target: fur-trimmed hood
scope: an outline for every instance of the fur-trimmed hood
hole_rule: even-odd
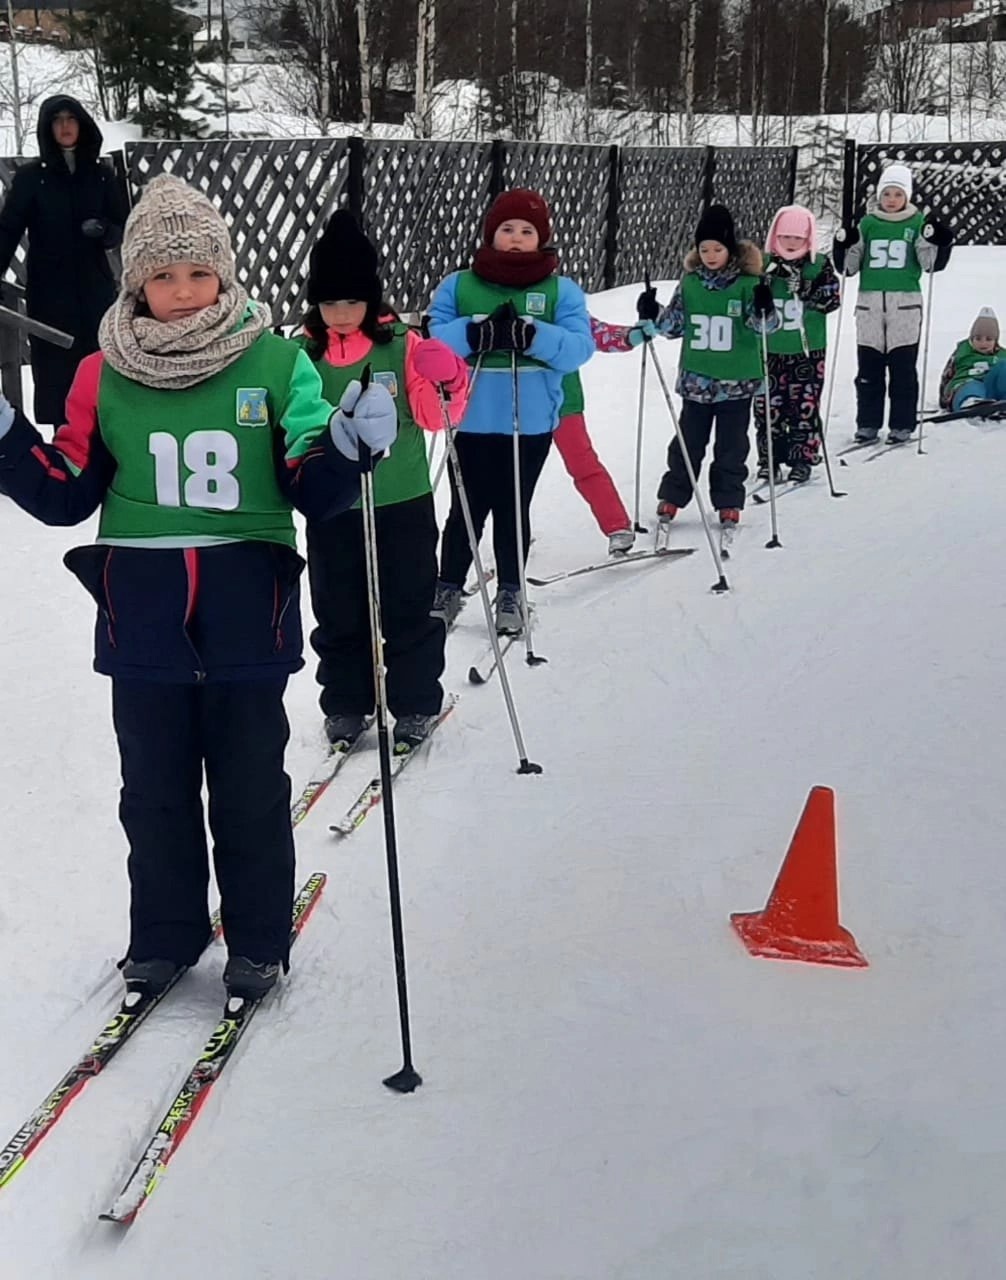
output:
[[[753,241],[741,240],[738,244],[737,254],[731,257],[724,268],[713,273],[703,266],[697,247],[689,250],[684,259],[684,269],[686,273],[700,273],[712,280],[722,276],[727,284],[740,275],[761,276],[763,269],[763,252]]]

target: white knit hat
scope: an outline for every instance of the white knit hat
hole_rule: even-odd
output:
[[[981,337],[990,338],[998,344],[1000,335],[999,324],[995,311],[990,307],[983,305],[972,325],[969,336],[970,338]]]
[[[220,278],[223,290],[234,285],[236,265],[228,227],[221,214],[206,196],[174,175],[161,174],[147,184],[126,222],[122,243],[123,285],[127,292],[139,294],[145,282],[158,270],[175,262],[188,261],[211,267]]]
[[[886,166],[881,173],[877,188],[878,199],[885,188],[892,187],[903,191],[907,200],[911,201],[913,190],[913,177],[910,169],[906,164],[894,163]]]

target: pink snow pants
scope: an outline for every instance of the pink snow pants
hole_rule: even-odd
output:
[[[583,414],[575,413],[562,417],[553,435],[553,441],[578,492],[589,506],[602,532],[606,535],[633,527],[631,520],[620,498],[610,475],[597,456],[588,434]]]

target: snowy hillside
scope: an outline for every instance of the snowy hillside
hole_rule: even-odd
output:
[[[222,952],[216,948],[69,1111],[0,1198],[2,1280],[390,1280],[987,1280],[1001,1273],[1006,1130],[1002,1099],[1006,878],[1002,850],[1002,503],[1006,426],[935,426],[921,458],[910,448],[835,471],[847,498],[831,500],[823,477],[778,503],[783,550],[767,551],[768,510],[750,507],[729,569],[733,592],[720,598],[692,507],[674,537],[699,551],[680,562],[622,568],[537,591],[537,645],[549,666],[510,665],[530,754],[546,767],[541,778],[518,777],[498,687],[470,688],[464,674],[482,645],[474,602],[449,644],[449,685],[463,693],[457,710],[397,790],[416,1062],[427,1083],[409,1099],[388,1094],[379,1081],[400,1063],[380,814],[341,846],[326,831],[373,767],[358,759],[298,831],[300,872],[327,869],[330,885],[295,952],[291,978],[260,1015],[143,1214],[126,1236],[98,1221],[218,1014]],[[59,559],[90,530],[42,530],[0,498],[3,743],[0,757],[3,869],[0,902],[0,1144],[14,1131],[114,1007],[127,904],[107,682],[89,672],[92,608]],[[872,967],[850,972],[749,959],[727,924],[730,912],[763,905],[810,787],[818,783],[837,790],[843,914]],[[587,369],[587,417],[600,452],[631,501],[638,356],[597,356]],[[604,555],[601,537],[554,456],[538,492],[532,573],[570,567]],[[988,283],[1005,277],[1006,250],[966,249],[937,283],[930,400],[946,355],[983,302],[1006,309]],[[291,685],[292,773],[303,782],[321,740],[311,671]],[[831,441],[836,450],[852,435],[854,338],[848,299]],[[643,471],[646,514],[660,474],[669,426],[651,377]],[[595,315],[629,319],[635,288],[594,298]],[[659,345],[669,376],[676,349]]]

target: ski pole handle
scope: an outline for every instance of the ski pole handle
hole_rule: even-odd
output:
[[[358,437],[357,442],[359,464],[361,473],[372,473],[377,460],[379,462],[381,454],[375,458],[368,444]],[[372,366],[368,363],[363,369],[360,380],[361,384],[361,396],[365,393],[371,381],[372,373]],[[345,417],[352,419],[354,415],[354,410],[344,411]]]

